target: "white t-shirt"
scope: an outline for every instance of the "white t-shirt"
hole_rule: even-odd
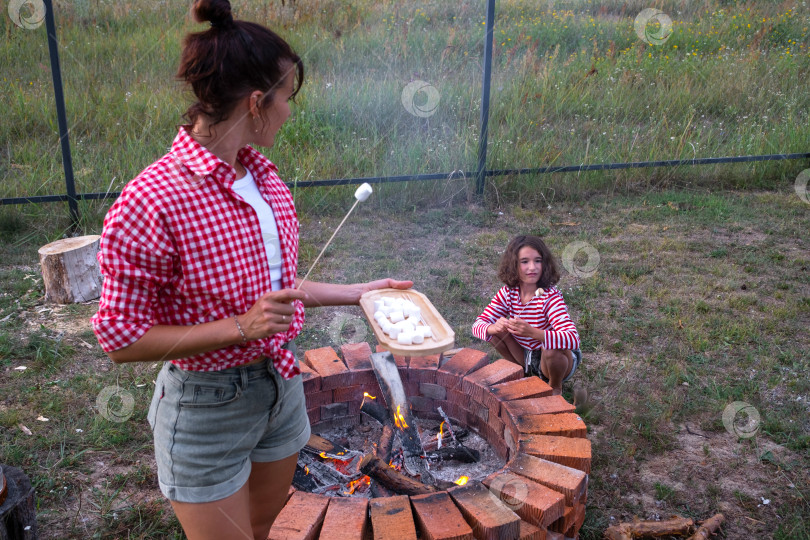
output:
[[[251,172],[246,168],[247,174],[242,178],[234,181],[232,189],[242,197],[255,211],[258,217],[263,241],[268,261],[273,290],[281,290],[282,286],[281,280],[282,274],[281,267],[282,263],[279,236],[275,218],[271,206],[262,198]]]

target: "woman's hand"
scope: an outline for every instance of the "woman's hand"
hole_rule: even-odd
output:
[[[513,318],[506,321],[505,326],[507,331],[511,334],[519,336],[543,340],[544,332],[538,330],[525,321],[519,318]]]
[[[294,300],[304,301],[308,296],[306,292],[296,289],[285,289],[277,291],[272,291],[265,294],[244,314],[236,317],[248,341],[267,337],[278,333],[287,331],[292,321],[292,317],[295,312]]]
[[[375,290],[387,288],[391,288],[403,290],[411,288],[413,285],[413,281],[399,281],[391,278],[387,278],[368,282],[362,285],[363,293]]]

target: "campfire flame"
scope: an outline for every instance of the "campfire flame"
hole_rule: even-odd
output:
[[[305,466],[305,474],[309,475],[310,473],[309,467],[307,466]]]
[[[370,477],[366,475],[356,480],[352,480],[348,485],[346,491],[345,489],[344,494],[349,495],[353,494],[357,489],[363,486],[370,486],[371,481]]]
[[[465,476],[462,476],[453,482],[456,484],[462,486],[466,484],[469,480],[469,477]]]
[[[440,425],[439,434],[438,432],[437,439],[437,443],[438,449],[441,449],[442,445],[443,431],[444,421],[442,421]]]
[[[361,408],[367,398],[373,400],[377,399],[375,398],[377,397],[373,396],[367,392],[364,392],[363,399],[361,402]]]
[[[397,404],[397,410],[394,419],[395,424],[398,429],[403,430],[409,427],[406,422],[404,417],[401,413],[401,406]]]

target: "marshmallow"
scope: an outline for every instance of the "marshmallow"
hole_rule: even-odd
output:
[[[364,183],[358,187],[354,194],[356,199],[361,202],[365,201],[372,193],[372,189],[371,185],[367,183]]]
[[[401,332],[401,328],[397,326],[393,325],[391,325],[388,330],[387,332],[389,336],[393,339],[397,339]]]
[[[384,303],[384,305],[389,306],[393,305],[395,303],[395,299],[392,297],[383,297],[382,299]]]
[[[379,300],[374,300],[374,307],[375,311],[380,311],[383,306],[385,305],[383,300],[381,299],[377,299]]]
[[[420,318],[416,316],[411,315],[407,317],[406,321],[414,326],[418,326],[421,320]]]
[[[376,319],[385,318],[386,316],[383,312],[378,310],[377,312],[376,310],[373,316]]]
[[[393,311],[389,313],[389,317],[391,321],[391,322],[396,323],[405,319],[402,311]]]
[[[424,337],[432,337],[432,331],[430,327],[428,326],[421,326],[417,328],[419,329],[419,330],[423,336]]]
[[[408,345],[412,344],[413,340],[413,333],[402,332],[398,334],[397,338],[397,342],[400,344]]]
[[[413,344],[420,344],[424,342],[424,337],[421,331],[416,331],[412,336],[412,340]]]

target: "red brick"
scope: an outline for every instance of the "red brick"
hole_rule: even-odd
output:
[[[409,365],[409,380],[417,382],[436,383],[436,374],[439,364],[439,355],[432,355],[423,357],[411,357]]]
[[[364,540],[368,532],[369,527],[368,518],[368,499],[353,497],[332,497],[329,503],[320,534],[319,540]]]
[[[565,534],[565,531],[573,524],[575,515],[575,509],[569,506],[565,507],[565,511],[563,515],[557,520],[549,526],[549,530]]]
[[[352,384],[353,378],[351,373],[343,362],[331,347],[325,347],[306,351],[304,355],[304,362],[321,375],[322,379],[322,390],[327,390]]]
[[[502,417],[504,411],[515,418],[526,415],[552,414],[568,412],[572,412],[576,409],[572,404],[568,403],[562,396],[551,396],[502,402]]]
[[[466,375],[487,365],[489,358],[486,353],[473,349],[465,348],[456,353],[453,357],[446,361],[437,371],[437,383],[449,389],[459,386],[461,381]]]
[[[408,496],[403,495],[388,497],[370,499],[370,513],[374,540],[416,540],[416,530]]]
[[[268,536],[268,540],[317,540],[326,512],[330,497],[318,494],[296,491],[290,498],[275,520]]]
[[[483,402],[484,394],[489,392],[489,387],[493,385],[518,379],[523,376],[523,369],[515,363],[503,359],[499,359],[492,363],[485,366],[480,369],[465,376],[462,382],[462,390],[469,395],[476,401]]]
[[[440,492],[424,495],[410,497],[421,538],[429,540],[473,540],[473,533],[471,528],[467,523],[459,510],[446,492]]]
[[[460,390],[460,386],[455,389],[451,389],[447,390],[447,396],[446,400],[450,402],[454,403],[463,408],[469,409],[472,401],[469,396]]]
[[[303,384],[304,393],[316,392],[321,390],[321,376],[304,363],[299,363],[299,368],[301,372]]]
[[[318,423],[321,419],[320,412],[320,406],[311,409],[307,409],[307,413],[309,418],[310,424],[311,425]]]
[[[538,434],[585,438],[587,435],[587,428],[580,416],[574,413],[562,413],[556,414],[527,415],[516,418],[516,424],[518,428],[522,433]]]
[[[309,408],[313,408],[333,403],[333,390],[326,390],[324,391],[314,392],[310,393],[305,396],[308,409]]]
[[[355,385],[343,387],[333,389],[333,402],[362,402],[364,391],[362,385]]]
[[[498,471],[482,481],[495,495],[524,520],[536,526],[546,527],[561,517],[565,509],[564,496],[560,493],[550,489],[525,477],[509,472]]]
[[[419,395],[419,382],[409,381],[403,380],[402,382],[405,393],[407,397]]]
[[[491,386],[490,390],[499,400],[504,401],[529,398],[551,396],[552,394],[552,388],[538,377],[532,376]]]
[[[353,371],[366,370],[373,370],[370,357],[372,352],[368,343],[363,342],[357,343],[345,344],[340,347],[344,361],[348,368]]]
[[[505,424],[498,416],[494,414],[490,410],[490,414],[487,422],[494,432],[499,433],[502,439],[505,429]]]
[[[520,528],[520,517],[498,500],[488,489],[478,482],[471,482],[465,485],[451,488],[448,492],[456,503],[467,521],[473,529],[475,538],[479,540],[497,540],[509,538],[517,538]]]
[[[355,415],[344,416],[327,419],[321,419],[321,421],[312,425],[312,432],[321,433],[331,429],[352,427],[360,424],[360,415],[354,414]]]
[[[587,489],[588,481],[587,475],[583,471],[527,454],[520,453],[506,465],[509,470],[561,493],[565,496],[565,505],[573,506],[583,499]]]
[[[546,540],[546,528],[539,528],[525,521],[521,521],[520,528],[520,534],[517,540]]]
[[[590,441],[586,439],[529,434],[521,436],[519,451],[525,453],[577,469],[589,474],[590,472],[592,454]]]
[[[585,512],[586,510],[584,502],[583,504],[579,504],[574,507],[574,514],[571,525],[564,533],[566,537],[570,537],[572,538],[577,536],[579,531],[584,523],[585,517]]]
[[[519,447],[519,443],[520,433],[512,429],[507,425],[504,430],[504,440],[506,445],[509,449],[511,454],[509,455],[513,455],[517,453]]]

